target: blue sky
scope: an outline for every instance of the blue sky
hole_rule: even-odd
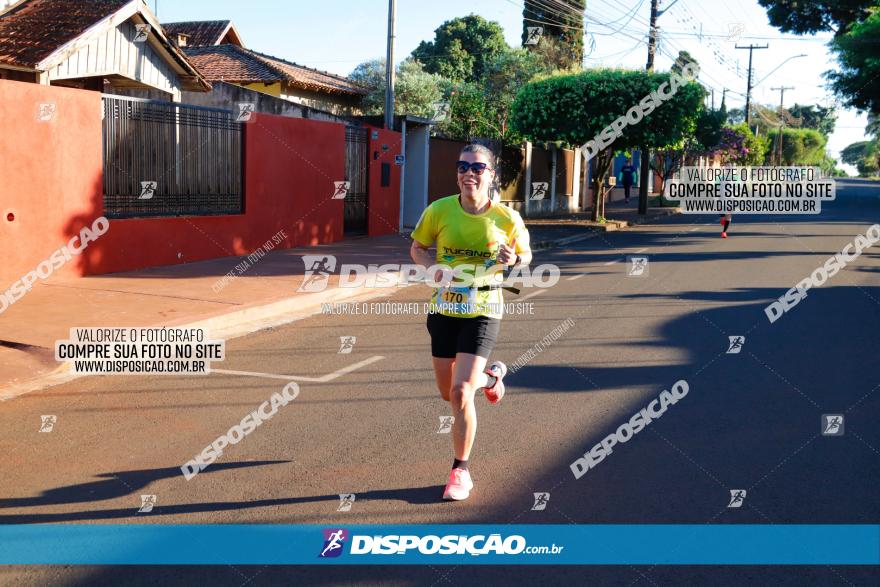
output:
[[[716,105],[724,88],[728,88],[727,101],[729,107],[743,106],[748,52],[734,49],[735,44],[770,44],[770,49],[754,51],[755,80],[760,80],[791,56],[807,54],[787,62],[753,90],[752,99],[763,104],[779,104],[779,93],[770,87],[795,86],[785,93],[785,103],[831,104],[835,98],[824,88],[821,73],[836,66],[824,43],[829,35],[802,37],[782,33],[769,25],[765,12],[755,0],[680,0],[660,3],[670,9],[660,17],[661,41],[655,67],[667,70],[678,50],[687,50],[701,63],[701,82],[716,89]],[[318,69],[347,75],[359,62],[385,56],[388,0],[328,0],[312,1],[250,0],[246,2],[227,0],[157,0],[160,21],[232,19],[248,47]],[[644,67],[647,51],[645,44],[650,7],[649,0],[587,0],[587,66]],[[441,2],[398,0],[396,62],[404,58],[423,40],[433,39],[433,31],[446,20],[473,13],[502,24],[508,44],[519,46],[523,0],[445,0]],[[828,143],[833,155],[848,144],[862,139],[866,119],[853,111],[840,110],[837,130]],[[731,38],[731,31],[741,30],[739,38]],[[156,0],[147,0],[152,10]]]

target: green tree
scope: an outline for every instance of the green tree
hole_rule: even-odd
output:
[[[395,113],[429,117],[434,113],[434,104],[442,100],[442,77],[428,73],[418,61],[407,59],[397,67],[395,83]],[[362,107],[366,115],[380,115],[384,111],[386,83],[385,76],[385,59],[377,59],[360,63],[348,77],[367,88],[369,92],[362,101]]]
[[[527,83],[541,76],[549,74],[549,66],[538,55],[521,48],[501,52],[487,62],[483,78],[477,82],[445,82],[445,95],[450,103],[450,114],[446,121],[440,123],[436,129],[445,136],[461,140],[469,140],[475,137],[498,140],[505,144],[519,143],[523,139],[511,127],[509,118],[512,104],[519,90]]]
[[[745,121],[745,108],[733,108],[728,110],[727,115],[727,125],[737,125]]]
[[[865,177],[876,175],[880,169],[880,151],[877,147],[876,141],[861,141],[850,144],[841,151],[841,161],[847,164],[856,166],[860,175]]]
[[[766,9],[770,23],[784,32],[790,32],[798,34],[810,34],[825,31],[834,31],[838,34],[842,34],[848,25],[865,17],[869,9],[875,4],[875,0],[811,0],[803,1],[781,0],[759,0],[759,4]]]
[[[767,156],[766,163],[773,162],[777,165],[792,166],[816,166],[821,167],[826,164],[826,148],[827,138],[817,130],[804,128],[785,128],[781,130],[782,144],[782,160],[777,162],[771,154],[777,151],[780,134],[779,129],[771,131],[768,136],[771,145],[771,149]]]
[[[825,136],[830,136],[834,131],[837,118],[836,110],[832,107],[823,107],[820,105],[802,105],[795,103],[792,107],[787,109],[787,112],[790,117],[790,124],[797,127],[817,130]]]
[[[845,104],[854,108],[880,114],[880,45],[880,5],[870,8],[870,13],[864,20],[851,25],[845,34],[837,35],[831,43],[832,50],[836,52],[840,69],[836,71],[830,71],[825,74],[836,94],[842,98]]]
[[[445,22],[435,30],[435,39],[431,41],[422,41],[412,53],[412,57],[424,64],[425,70],[456,82],[475,82],[483,76],[487,62],[509,48],[504,38],[504,32],[500,24],[471,13],[468,17],[460,17]]]
[[[880,113],[880,61],[876,57],[880,51],[880,7],[877,0],[821,0],[817,1],[759,0],[759,4],[767,9],[770,23],[785,32],[807,34],[825,31],[834,31],[834,37],[830,44],[831,51],[836,53],[840,71],[826,71],[825,76],[831,83],[831,87],[846,105],[862,110]]]
[[[722,135],[722,128],[726,125],[728,114],[723,100],[720,108],[716,110],[702,108],[698,117],[693,139],[693,143],[690,150],[700,153],[712,152],[720,143]]]
[[[653,110],[634,105],[642,104],[665,83],[670,84],[670,74],[615,70],[589,70],[575,74],[557,75],[530,83],[521,90],[512,107],[511,122],[514,129],[530,140],[542,142],[561,142],[575,146],[584,145],[620,119],[626,120],[628,111],[633,110],[639,120],[622,126],[617,122],[621,134],[594,155],[593,192],[594,196],[593,219],[598,220],[602,215],[605,197],[605,180],[615,151],[629,149],[642,145],[657,149],[677,144],[694,131],[705,91],[695,82],[682,83],[674,93],[671,85],[664,88],[664,94],[672,94],[665,101],[656,101]]]
[[[443,92],[446,100],[450,105],[448,116],[436,126],[436,131],[444,137],[457,140],[469,141],[476,137],[495,138],[500,134],[493,122],[496,118],[496,113],[493,104],[488,100],[485,92],[481,85],[473,82],[453,82],[446,79],[443,84]]]
[[[684,66],[689,65],[699,67],[699,65],[697,60],[686,50],[680,50],[675,61],[671,67],[671,71],[681,76]]]
[[[701,105],[698,114],[693,134],[686,136],[676,144],[655,151],[649,162],[651,168],[661,179],[660,193],[664,192],[666,184],[682,167],[697,156],[713,152],[721,142],[723,128],[727,118],[726,106],[723,102],[718,110],[707,109]],[[664,198],[660,197],[659,202],[660,206],[664,206]]]
[[[749,166],[755,166],[762,165],[769,149],[769,140],[765,134],[764,136],[754,134],[745,123],[734,127],[734,130],[742,133],[744,140],[744,147],[747,152],[740,160],[737,164]]]
[[[583,59],[584,16],[586,0],[561,0],[554,2],[531,0],[524,0],[522,40],[523,46],[539,54],[556,69],[566,70],[573,69],[580,69]],[[529,28],[542,27],[542,33],[536,44],[525,44],[530,35]]]

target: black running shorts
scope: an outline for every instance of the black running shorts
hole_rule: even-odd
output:
[[[482,316],[465,318],[447,316],[437,313],[430,313],[427,319],[427,328],[431,337],[432,356],[439,358],[455,358],[457,353],[466,353],[488,358],[496,342],[500,329],[501,319]]]

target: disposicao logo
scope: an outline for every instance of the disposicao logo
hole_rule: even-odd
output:
[[[342,553],[344,549],[344,543],[348,537],[348,532],[344,529],[324,529],[324,544],[318,558],[330,558],[339,557]]]
[[[526,541],[523,536],[514,535],[504,538],[499,534],[463,536],[452,535],[442,536],[390,535],[378,536],[352,535],[349,553],[353,555],[402,555],[414,550],[423,555],[468,555],[475,556],[491,554],[506,555],[515,555],[527,550]],[[324,546],[318,558],[338,557],[342,554],[345,541],[349,538],[348,531],[341,529],[324,529]]]

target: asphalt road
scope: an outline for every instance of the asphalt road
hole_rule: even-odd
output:
[[[191,481],[185,481],[178,468],[284,385],[284,380],[222,373],[203,377],[93,377],[11,400],[0,407],[0,524],[60,523],[244,523],[337,524],[434,523],[716,524],[879,523],[880,431],[875,421],[880,405],[880,245],[871,248],[771,325],[763,309],[880,218],[880,184],[846,180],[838,182],[838,199],[818,216],[736,216],[728,239],[721,240],[716,216],[677,216],[540,253],[535,263],[558,263],[564,275],[553,289],[522,292],[534,314],[506,316],[494,357],[510,364],[567,319],[575,325],[506,380],[508,394],[498,407],[478,402],[479,429],[471,467],[476,486],[469,500],[457,504],[439,501],[451,460],[451,437],[436,432],[448,410],[433,385],[424,315],[323,315],[230,341],[222,369],[302,377],[300,396]],[[3,585],[157,585],[388,584],[403,585],[486,584],[705,585],[877,585],[880,570],[860,567],[331,567],[51,567],[0,567]],[[688,382],[689,394],[578,480],[568,465],[680,379]],[[822,414],[844,414],[843,436],[821,435]],[[423,302],[429,290],[413,285],[388,301]],[[648,276],[629,276],[628,254],[648,257]],[[531,511],[534,491],[551,493],[547,510]],[[137,513],[141,493],[158,496],[152,513]],[[38,433],[40,414],[58,415],[52,433]],[[338,512],[339,493],[357,494],[351,512]],[[341,335],[358,337],[351,354],[338,354]],[[741,508],[728,508],[733,489],[748,490]],[[730,335],[746,337],[740,353],[727,353]],[[308,382],[359,364],[357,368],[326,382]]]

